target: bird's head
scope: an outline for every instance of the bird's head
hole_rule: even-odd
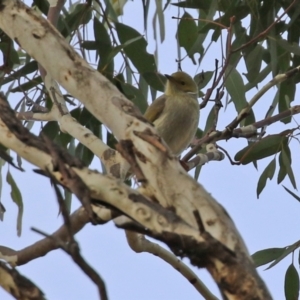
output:
[[[196,83],[191,76],[190,76],[186,73],[181,71],[177,71],[179,72],[176,72],[171,75],[164,75],[167,79],[167,81],[165,89],[165,94],[168,96],[172,96],[176,95],[181,92],[186,93],[193,94],[198,96],[198,88]]]

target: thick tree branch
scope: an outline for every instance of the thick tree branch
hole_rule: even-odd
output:
[[[145,252],[150,253],[161,258],[163,260],[170,264],[174,269],[182,274],[196,289],[206,300],[218,300],[207,288],[205,285],[190,268],[189,268],[179,259],[171,253],[163,248],[161,246],[146,239],[144,235],[135,233],[128,230],[127,229],[126,234],[127,240],[132,250],[138,253]]]
[[[168,147],[157,147],[161,142],[153,144],[150,138],[146,140],[145,136],[156,136],[155,130],[146,122],[138,110],[107,80],[87,64],[66,42],[53,27],[18,0],[5,0],[0,3],[0,27],[43,66],[47,72],[70,93],[81,101],[92,114],[110,128],[118,139],[128,141],[128,145],[134,145],[129,149],[124,149],[136,162],[144,177],[143,189],[136,191],[112,178],[87,169],[65,153],[61,153],[66,165],[74,170],[90,190],[92,198],[96,199],[101,203],[114,207],[137,222],[147,230],[147,234],[165,242],[175,254],[188,257],[192,263],[200,267],[206,267],[216,281],[226,299],[272,299],[257,273],[246,248],[234,224],[226,212],[204,188],[187,175],[178,162],[177,158],[172,156],[168,150],[164,151]],[[0,115],[0,142],[43,170],[48,171],[63,185],[64,177],[54,166],[48,149],[35,137],[26,133],[14,119],[14,114],[10,112],[1,100]],[[149,198],[157,201],[150,203]]]
[[[137,155],[136,159],[149,167],[158,171],[164,175],[158,178],[151,177],[156,191],[151,191],[151,185],[139,191],[154,199],[158,199],[164,205],[176,210],[177,215],[156,203],[152,203],[140,193],[131,189],[126,185],[114,179],[86,169],[81,164],[59,149],[56,150],[68,166],[73,169],[91,191],[91,197],[98,200],[98,202],[114,207],[140,224],[147,229],[147,234],[166,243],[176,255],[189,257],[192,263],[200,267],[206,267],[212,274],[223,293],[232,297],[227,299],[243,299],[242,295],[261,295],[259,299],[271,299],[267,291],[257,273],[244,244],[235,228],[234,224],[221,206],[199,185],[185,173],[174,157],[150,145],[142,139],[135,142],[136,147],[131,155]],[[60,184],[65,184],[63,175],[57,170],[49,151],[40,138],[36,137],[28,132],[16,118],[13,111],[9,109],[6,101],[1,98],[0,105],[0,142],[43,170],[52,174]],[[235,293],[231,296],[233,285]],[[179,182],[174,186],[169,183]],[[19,263],[19,259],[14,263]]]
[[[31,281],[27,278],[20,274],[16,269],[8,267],[5,263],[0,261],[0,286],[10,294],[16,299],[21,300],[45,300],[43,292]]]
[[[58,240],[66,242],[69,240],[68,230],[66,226],[62,225],[57,231],[52,234],[53,239],[46,238],[39,241],[23,249],[19,250],[14,250],[6,247],[0,246],[0,258],[5,260],[14,266],[23,265],[36,258],[41,257],[45,255],[51,251],[60,248],[53,240]],[[75,234],[82,229],[89,221],[89,218],[86,212],[83,208],[78,208],[70,217],[70,221],[72,230]]]

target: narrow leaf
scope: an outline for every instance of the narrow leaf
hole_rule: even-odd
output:
[[[294,265],[292,263],[288,268],[286,272],[285,277],[284,287],[286,300],[298,300],[299,296],[299,275]]]
[[[271,268],[275,266],[277,264],[288,255],[294,251],[299,247],[298,242],[294,243],[293,245],[287,246],[282,254],[282,255],[275,259],[275,260],[266,270]]]
[[[274,158],[265,169],[261,175],[258,181],[257,188],[257,197],[258,199],[261,192],[262,192],[266,185],[267,179],[273,180],[272,179],[273,177],[275,172],[276,166],[276,162],[275,158]]]
[[[115,25],[117,33],[121,44],[125,44],[128,40],[136,39],[136,42],[127,46],[124,50],[125,53],[132,62],[139,72],[141,73],[149,71],[156,71],[156,65],[155,60],[153,55],[147,52],[147,46],[148,44],[144,37],[141,36],[141,34],[131,27],[125,25],[121,23],[116,23]]]
[[[282,148],[282,144],[286,142],[287,142],[287,138],[283,135],[279,134],[273,134],[275,135],[270,135],[264,138],[259,141],[249,145],[243,149],[238,152],[235,156],[235,160],[239,161],[243,164],[247,164],[255,160],[263,159],[264,158],[275,154],[281,150]]]
[[[16,203],[17,207],[18,207],[17,226],[17,235],[21,237],[22,227],[23,207],[23,203],[22,196],[19,189],[10,172],[8,170],[6,178],[7,183],[11,186],[11,197],[14,203]]]
[[[185,12],[182,17],[178,26],[178,30],[177,35],[179,45],[184,48],[189,56],[189,57],[193,59],[193,54],[194,56],[195,51],[191,51],[196,40],[197,40],[198,32],[197,26],[191,15],[186,12]]]
[[[300,197],[298,196],[290,190],[284,186],[282,187],[292,196],[298,201],[300,202]]]
[[[273,261],[279,257],[283,254],[286,248],[270,248],[262,250],[256,252],[252,255],[251,255],[256,267],[258,267],[269,263]]]

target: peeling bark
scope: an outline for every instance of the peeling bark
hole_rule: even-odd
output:
[[[169,151],[167,147],[133,104],[128,100],[106,79],[102,75],[92,68],[72,49],[58,32],[44,19],[37,15],[23,3],[16,0],[7,0],[0,3],[0,28],[41,64],[48,74],[74,96],[79,99],[94,116],[111,129],[120,142],[120,151],[138,172],[143,186],[138,190],[134,190],[113,178],[88,169],[60,149],[56,149],[64,158],[65,164],[77,174],[89,189],[93,199],[104,205],[108,205],[128,216],[139,224],[137,231],[145,229],[143,233],[165,242],[176,255],[189,258],[193,265],[207,268],[218,285],[225,299],[247,300],[245,299],[271,299],[268,290],[258,275],[244,243],[230,217],[221,205],[198,183],[193,180],[183,169],[176,158]],[[64,179],[53,163],[49,149],[36,137],[22,129],[22,124],[18,122],[2,98],[0,113],[0,142],[43,170],[51,173],[60,183],[64,185]],[[155,199],[156,203],[149,200]]]

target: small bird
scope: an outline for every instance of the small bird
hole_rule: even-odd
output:
[[[158,133],[163,139],[169,147],[174,155],[178,156],[188,147],[195,135],[199,121],[199,117],[198,90],[197,84],[187,73],[179,71],[174,73],[171,75],[165,75],[167,81],[164,94],[152,102],[152,103],[147,109],[144,116],[149,122],[153,123]]]

